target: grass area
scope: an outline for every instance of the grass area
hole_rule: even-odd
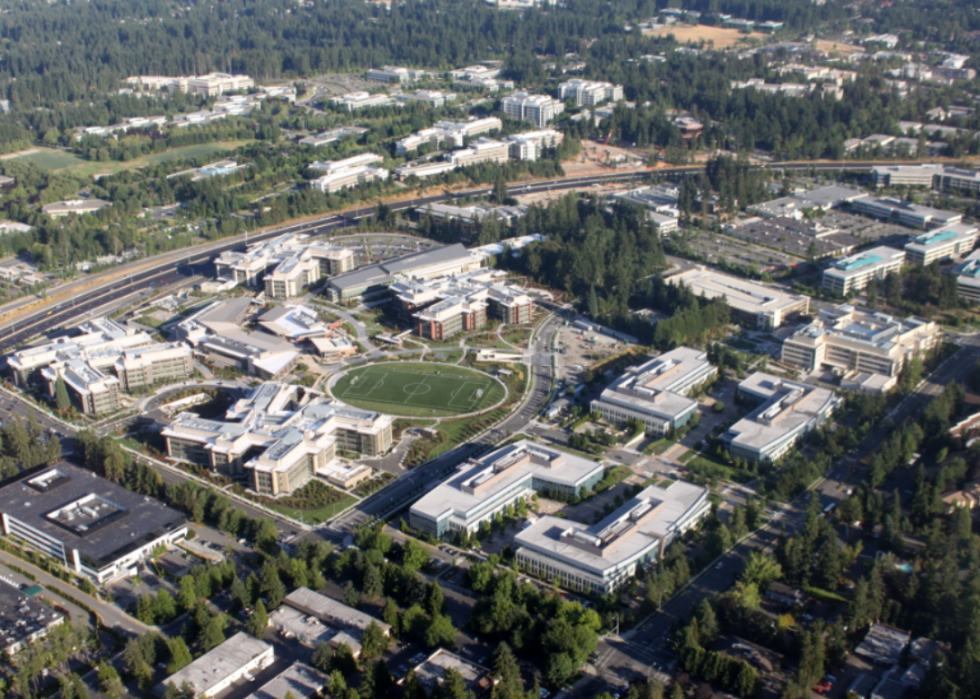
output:
[[[849,601],[847,598],[839,594],[815,587],[802,587],[803,591],[812,598],[827,602],[848,603]]]
[[[88,161],[70,153],[54,149],[39,148],[32,152],[11,159],[35,163],[43,169],[53,171],[63,171],[80,176],[92,176],[104,174],[113,174],[124,170],[141,168],[153,164],[169,162],[178,158],[191,159],[236,149],[250,142],[249,140],[238,140],[204,144],[192,145],[144,156],[126,162],[110,161]]]
[[[648,445],[643,449],[643,453],[647,455],[662,455],[677,443],[675,439],[661,438]]]
[[[732,338],[727,341],[727,344],[735,349],[750,351],[753,351],[757,349],[757,344],[746,340],[742,338]]]
[[[303,522],[307,524],[320,524],[328,521],[336,516],[340,512],[356,502],[357,500],[351,497],[345,497],[345,498],[316,509],[301,509],[293,508],[272,503],[265,503],[265,506],[292,518]]]
[[[691,450],[680,456],[679,461],[688,469],[708,479],[722,479],[741,482],[749,480],[750,476],[708,454]]]
[[[369,366],[352,370],[337,382],[332,391],[336,398],[360,408],[409,417],[442,417],[474,412],[488,408],[505,397],[506,389],[492,377],[471,369],[440,364],[399,362]]]
[[[672,484],[676,482],[671,479],[667,478],[663,478],[658,484],[657,482],[657,487],[664,489],[668,488]]]
[[[485,415],[457,420],[444,421],[439,424],[438,429],[444,436],[444,440],[432,448],[428,455],[429,460],[446,452],[469,439],[503,418],[508,414],[509,410],[499,409]]]
[[[595,485],[594,489],[596,493],[605,491],[629,477],[632,473],[631,468],[624,466],[617,466],[606,473],[602,479]]]
[[[164,321],[158,319],[149,314],[146,314],[136,319],[136,322],[143,325],[154,328],[158,328],[163,325]]]

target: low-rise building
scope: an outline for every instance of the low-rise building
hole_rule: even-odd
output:
[[[0,515],[4,535],[38,550],[63,564],[67,569],[100,585],[137,574],[139,563],[149,558],[156,548],[184,540],[188,531],[183,514],[152,499],[138,494],[93,473],[63,461],[51,466],[38,467],[7,481],[0,490]]]
[[[615,102],[623,99],[623,87],[612,83],[586,80],[575,78],[559,84],[559,100],[573,99],[578,106],[597,106],[607,101]]]
[[[508,136],[506,140],[509,144],[509,154],[512,159],[524,161],[537,161],[546,150],[556,148],[562,144],[564,139],[563,133],[552,129],[546,129],[532,132],[525,132]]]
[[[429,696],[437,695],[438,689],[444,680],[448,671],[453,670],[461,676],[466,687],[469,691],[478,696],[484,696],[488,694],[496,682],[492,676],[490,669],[478,663],[463,658],[445,649],[439,648],[421,663],[411,669],[417,680]],[[401,678],[397,684],[403,685],[406,678]]]
[[[830,390],[788,380],[762,372],[756,372],[738,384],[738,397],[760,403],[758,407],[727,430],[720,438],[733,456],[754,463],[774,463],[786,455],[801,439],[824,423],[833,413],[842,400]]]
[[[868,198],[868,194],[857,189],[835,185],[830,185],[749,206],[746,211],[768,218],[783,217],[797,219],[802,218],[805,211],[826,211],[839,207],[844,204],[857,202]]]
[[[864,639],[855,649],[855,653],[876,664],[892,667],[898,664],[902,654],[911,640],[911,633],[883,623],[875,623],[871,627]]]
[[[605,420],[620,425],[632,419],[642,423],[649,435],[661,437],[683,426],[697,413],[698,402],[687,397],[692,391],[717,377],[717,368],[708,362],[706,353],[701,350],[679,347],[636,367],[630,367],[625,374],[609,386],[591,404],[591,410],[601,415]]]
[[[341,644],[348,645],[356,658],[360,655],[365,630],[373,623],[378,625],[386,636],[390,636],[390,626],[385,622],[336,600],[301,586],[286,596],[282,605],[270,615],[270,624],[285,635],[294,637],[306,644],[315,647],[322,641],[335,648]]]
[[[188,685],[193,692],[193,699],[201,699],[218,695],[241,679],[271,665],[275,661],[273,646],[250,635],[243,632],[238,632],[223,643],[204,654],[154,687],[153,692],[157,697],[164,697],[168,686],[172,684],[178,688]]]
[[[354,92],[331,98],[330,104],[344,109],[347,113],[351,113],[360,109],[371,107],[393,106],[398,104],[393,98],[383,93],[373,94],[363,91]]]
[[[481,137],[470,143],[468,147],[456,150],[449,154],[449,160],[458,168],[483,163],[504,163],[508,161],[510,156],[510,143]]]
[[[330,676],[308,665],[298,662],[291,665],[285,670],[264,684],[244,699],[301,699],[311,699],[319,695],[328,685],[330,681]]]
[[[306,305],[280,305],[269,310],[258,317],[258,323],[267,331],[279,337],[295,341],[315,338],[330,334],[340,321],[335,324],[330,324],[320,319],[316,311]]]
[[[954,225],[962,222],[962,214],[954,212],[941,210],[889,197],[881,198],[863,197],[853,201],[852,205],[855,211],[880,219],[896,222],[913,228],[930,229]]]
[[[37,598],[29,596],[10,583],[0,580],[0,650],[11,658],[27,646],[43,638],[53,629],[66,621],[64,616]]]
[[[980,302],[980,250],[976,250],[968,255],[962,262],[952,268],[950,272],[956,276],[957,282],[957,292],[960,297],[972,302]]]
[[[536,492],[556,492],[569,497],[583,494],[595,486],[604,476],[604,468],[600,463],[543,445],[522,440],[516,443],[496,450],[484,456],[466,461],[454,474],[424,495],[410,510],[410,523],[413,528],[428,535],[441,538],[460,532],[475,533],[482,522],[491,520],[495,515],[520,500],[526,499]]]
[[[970,224],[952,224],[915,237],[905,245],[905,259],[908,264],[927,265],[937,262],[960,258],[973,250],[980,235],[980,228]]]
[[[558,580],[561,585],[588,593],[611,594],[661,557],[672,540],[699,524],[710,510],[707,488],[682,481],[670,481],[666,487],[649,486],[597,523],[590,526],[551,516],[543,516],[515,536],[516,562],[521,569],[546,580]]]
[[[824,289],[843,295],[864,289],[873,279],[882,280],[890,274],[899,273],[906,259],[906,251],[884,246],[879,246],[836,261],[823,271],[822,284]]]
[[[823,309],[814,322],[796,331],[783,342],[781,360],[809,372],[830,368],[845,372],[871,373],[896,378],[909,359],[937,347],[942,341],[942,330],[936,323],[920,318],[912,317],[902,320],[880,313],[860,310],[851,305],[842,305],[832,309]]]
[[[329,398],[325,394],[296,385],[267,383],[258,387],[247,397],[237,402],[228,412],[227,421],[202,419],[191,413],[181,413],[162,431],[169,458],[200,465],[226,476],[245,480],[258,493],[272,496],[294,492],[318,475],[325,477],[349,467],[337,459],[337,450],[360,453],[366,456],[381,456],[391,448],[391,417],[379,413],[352,408]]]
[[[61,218],[73,214],[80,215],[90,213],[94,213],[105,207],[111,206],[111,202],[100,199],[79,199],[54,202],[46,205],[42,207],[42,213],[54,218]]]
[[[364,76],[368,79],[386,83],[399,84],[408,84],[416,82],[428,75],[427,71],[417,69],[395,66],[384,66],[379,69],[369,69]]]
[[[443,92],[439,90],[417,90],[413,93],[405,93],[398,96],[397,100],[404,104],[411,102],[418,102],[426,104],[434,108],[438,108],[443,106],[448,102],[456,98],[454,93]]]
[[[770,330],[781,326],[787,317],[795,313],[808,313],[810,297],[803,295],[795,295],[749,280],[718,273],[702,266],[667,278],[670,284],[687,286],[697,296],[703,296],[709,299],[725,297],[730,308],[733,320],[750,329]]]

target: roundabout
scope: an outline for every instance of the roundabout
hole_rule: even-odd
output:
[[[477,413],[493,408],[507,398],[507,390],[500,380],[486,373],[465,367],[428,362],[387,362],[355,368],[335,377],[328,388],[332,396],[351,406],[403,417],[429,417],[434,418],[453,417]]]

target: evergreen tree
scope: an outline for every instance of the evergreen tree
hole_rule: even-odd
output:
[[[259,639],[264,638],[265,631],[268,624],[268,616],[266,608],[261,599],[256,602],[254,611],[248,619],[246,626],[247,632]]]
[[[372,620],[366,628],[363,635],[362,644],[362,656],[368,659],[378,657],[386,650],[388,643],[388,639],[381,627],[377,622]]]
[[[167,667],[167,672],[172,675],[184,667],[191,663],[193,659],[183,637],[177,636],[167,642],[171,655],[171,659]]]
[[[587,301],[587,312],[590,318],[594,320],[598,319],[599,311],[598,301],[594,284],[590,285]]]
[[[438,582],[434,582],[431,586],[427,603],[428,611],[430,615],[434,616],[444,613],[445,605],[444,595]]]
[[[72,406],[64,378],[59,375],[56,381],[55,388],[55,398],[56,406],[59,411],[68,411]]]

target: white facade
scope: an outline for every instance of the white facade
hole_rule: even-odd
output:
[[[623,99],[623,86],[606,82],[602,82],[577,79],[572,79],[559,85],[559,100],[573,99],[578,106],[597,106],[607,101],[615,102]]]
[[[520,92],[504,98],[501,102],[503,112],[514,119],[531,121],[538,129],[544,129],[547,125],[551,121],[564,111],[564,107],[561,102],[546,95],[536,95]]]
[[[905,251],[884,246],[880,246],[850,256],[837,261],[823,271],[822,284],[823,288],[843,295],[863,289],[874,279],[881,280],[889,275],[900,271],[906,256]]]

